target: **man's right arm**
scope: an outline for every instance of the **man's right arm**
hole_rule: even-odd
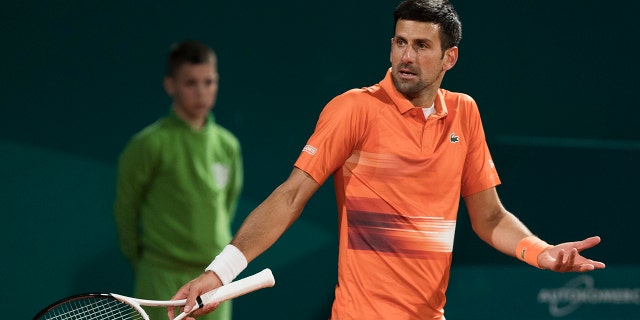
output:
[[[301,214],[307,202],[320,186],[311,176],[295,167],[287,180],[279,186],[259,205],[247,217],[232,240],[231,244],[240,250],[249,263],[271,246]],[[187,299],[186,310],[191,310],[198,296],[221,285],[220,281],[213,272],[208,271],[186,284],[173,296],[171,300],[180,299]],[[216,305],[208,305],[201,309],[194,311],[193,316],[198,316],[215,310]],[[173,310],[169,309],[170,320],[174,318]]]
[[[297,168],[294,168],[288,179],[274,190],[267,199],[251,212],[251,214],[245,219],[240,228],[232,240],[231,244],[237,247],[244,255],[248,262],[249,262],[268,249],[301,214],[307,202],[320,186],[314,179],[305,172]]]

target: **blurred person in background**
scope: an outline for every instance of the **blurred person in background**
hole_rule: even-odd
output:
[[[202,270],[231,239],[231,225],[237,206],[243,182],[243,168],[239,141],[232,133],[216,123],[212,110],[217,98],[219,77],[217,67],[217,57],[213,50],[200,42],[187,41],[172,45],[167,61],[163,87],[172,99],[170,112],[132,137],[119,158],[116,195],[114,211],[121,250],[132,265],[135,275],[134,296],[142,299],[167,300],[187,281],[199,275]],[[231,302],[224,302],[218,312],[199,318],[210,320],[231,320]],[[161,319],[167,317],[163,308],[146,308],[151,319]]]

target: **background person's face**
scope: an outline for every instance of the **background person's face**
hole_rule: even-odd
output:
[[[185,64],[179,67],[174,77],[167,77],[165,84],[168,93],[173,99],[176,113],[182,118],[193,124],[203,124],[216,100],[218,88],[218,74],[215,66],[213,62],[199,64]]]

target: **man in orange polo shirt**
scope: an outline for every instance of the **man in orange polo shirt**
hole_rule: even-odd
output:
[[[333,173],[339,216],[339,267],[331,319],[349,320],[358,319],[444,319],[445,292],[448,284],[459,198],[464,198],[473,228],[479,237],[498,250],[540,268],[561,272],[583,272],[606,267],[603,263],[585,258],[578,253],[600,243],[599,236],[552,246],[537,238],[511,213],[502,206],[495,188],[500,181],[486,143],[477,104],[467,95],[439,88],[444,75],[457,61],[461,26],[454,7],[446,0],[406,0],[395,9],[395,34],[391,41],[391,66],[381,83],[366,88],[350,90],[329,102],[321,113],[315,130],[300,155],[289,178],[248,216],[230,244],[221,252],[201,276],[182,287],[175,295],[175,299],[186,298],[191,307],[199,294],[231,281],[255,258],[273,244],[299,216],[308,200]],[[195,311],[194,315],[210,312],[217,306],[213,303]]]

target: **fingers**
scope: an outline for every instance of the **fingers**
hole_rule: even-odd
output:
[[[171,299],[172,300],[180,300],[185,298],[188,294],[190,290],[190,283],[188,283],[180,288],[177,292]],[[176,317],[175,312],[175,308],[173,307],[168,307],[167,310],[167,314],[170,320],[172,320]]]
[[[196,317],[213,312],[215,310],[216,310],[219,305],[219,303],[211,303],[203,305],[203,308],[197,309],[190,314]]]
[[[575,244],[578,251],[582,251],[593,247],[597,245],[601,242],[601,238],[598,236],[593,236],[577,242]]]
[[[200,293],[200,291],[196,289],[198,288],[192,288],[195,287],[195,286],[193,281],[192,281],[188,283],[189,289],[186,299],[186,303],[184,308],[184,312],[189,313],[193,310],[196,303],[196,300]]]
[[[222,284],[217,276],[212,272],[205,272],[197,278],[189,282],[180,288],[177,292],[170,300],[176,300],[185,299],[185,306],[180,310],[183,312],[189,314],[188,320],[195,320],[193,318],[213,311],[218,307],[219,303],[211,303],[200,308],[196,303],[198,296],[214,288],[218,287]],[[167,308],[167,314],[170,320],[174,320],[176,316],[174,308]]]
[[[583,271],[589,271],[597,269],[603,269],[606,267],[604,263],[597,261],[592,260],[588,258],[586,262],[581,265],[583,266],[587,266],[587,268],[591,268]]]
[[[565,269],[570,270],[573,268],[575,261],[576,255],[578,254],[578,250],[574,248],[574,249],[571,250],[567,259],[565,263],[564,262],[565,268]]]
[[[595,267],[591,264],[582,264],[584,265],[580,265],[578,272],[586,272],[590,271],[595,270]]]
[[[539,263],[542,268],[549,269],[556,272],[586,272],[605,268],[605,264],[601,262],[588,259],[581,255],[580,252],[586,249],[592,248],[601,242],[601,238],[598,236],[593,236],[580,241],[561,243],[543,252],[539,258]]]
[[[565,261],[565,257],[566,253],[564,249],[562,249],[557,253],[555,264],[552,271],[561,272],[571,272],[574,268],[575,258],[578,252],[577,249],[573,248],[569,252]]]
[[[555,258],[555,262],[551,270],[558,272],[585,272],[592,271],[596,269],[602,269],[606,267],[604,263],[587,259],[579,255],[578,250],[579,249],[573,248],[569,250],[568,255],[566,250],[562,249],[558,251]]]
[[[559,250],[556,257],[554,266],[553,266],[552,270],[558,272],[564,272],[562,271],[563,267],[564,255],[565,254],[564,250]]]
[[[601,262],[583,258],[579,255],[580,259],[587,260],[580,265],[579,272],[584,272],[591,271],[597,269],[601,269],[605,268],[605,264]],[[579,253],[584,250],[591,248],[597,245],[601,242],[601,238],[598,236],[594,236],[585,239],[577,243],[576,247]]]
[[[185,299],[186,301],[184,307],[180,308],[180,311],[188,314],[195,309],[197,309],[196,304],[196,300],[202,290],[198,284],[197,279],[194,279],[181,287],[177,292],[170,300],[178,300]],[[167,309],[167,314],[170,320],[173,320],[176,316],[175,312],[175,308],[171,307]],[[205,314],[202,312],[195,312],[194,314],[195,316]],[[190,316],[185,318],[188,320],[195,320]]]
[[[167,307],[167,313],[170,320],[172,320],[176,318],[176,317],[180,317],[184,309],[184,307],[177,308],[175,307]],[[184,320],[195,320],[194,318],[187,316],[182,319]],[[175,310],[177,309],[178,310],[178,314],[175,314]]]

